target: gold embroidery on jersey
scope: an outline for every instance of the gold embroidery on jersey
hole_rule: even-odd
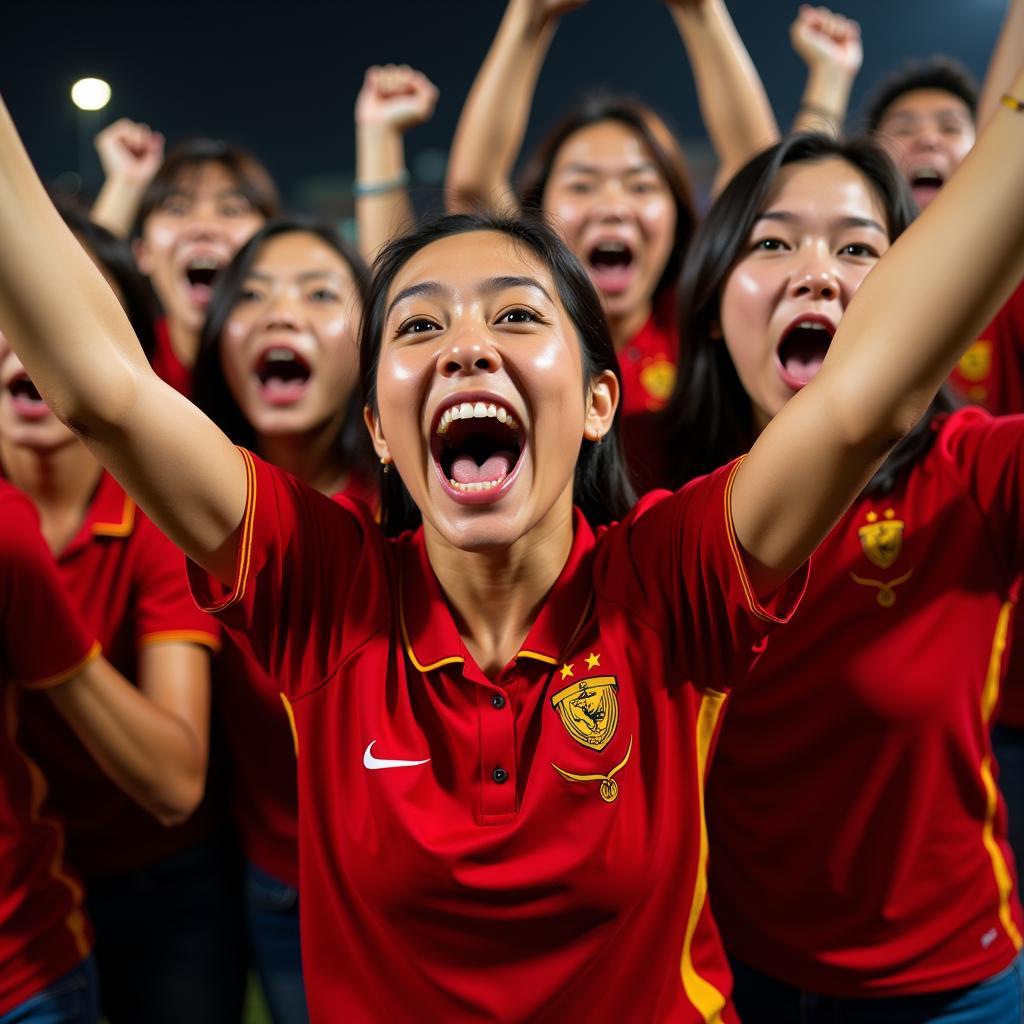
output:
[[[600,782],[599,793],[602,799],[609,804],[617,799],[620,787],[613,777],[627,764],[631,755],[633,738],[630,738],[626,754],[622,761],[606,774],[577,774],[568,772],[552,763],[552,767],[567,781],[582,782]]]
[[[617,681],[614,676],[599,676],[584,678],[567,686],[552,696],[552,705],[557,710],[564,725],[572,738],[583,745],[596,751],[601,751],[614,736],[618,722]]]
[[[984,339],[977,339],[961,357],[958,364],[959,373],[967,381],[976,382],[984,380],[990,374],[992,358],[992,343]]]
[[[887,508],[880,517],[876,511],[869,511],[866,515],[867,524],[857,529],[863,551],[870,562],[881,569],[889,569],[901,554],[905,521],[896,518],[895,509]],[[876,601],[880,608],[891,608],[896,602],[895,588],[908,581],[912,576],[913,568],[891,580],[881,580],[861,576],[853,572],[849,574],[852,581],[858,585],[877,589]]]
[[[866,517],[868,525],[860,527],[858,532],[864,553],[873,564],[883,569],[889,568],[899,556],[902,546],[902,536],[905,525],[903,521],[895,518],[895,511],[890,508],[884,511],[882,520],[875,511],[868,512]]]
[[[663,357],[658,356],[642,369],[639,375],[641,384],[649,396],[659,403],[666,403],[673,391],[677,373],[675,365]]]

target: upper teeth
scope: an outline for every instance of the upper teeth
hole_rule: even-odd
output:
[[[803,321],[796,324],[797,327],[808,329],[827,330],[826,326],[820,322],[812,321]]]
[[[269,349],[265,354],[263,362],[288,361],[294,361],[297,359],[296,355],[292,350],[282,347]]]
[[[196,270],[211,270],[216,271],[219,267],[218,262],[211,257],[197,257],[189,261],[188,268]]]
[[[512,430],[518,429],[518,425],[512,415],[502,406],[491,403],[490,404],[479,401],[475,403],[466,402],[452,406],[445,410],[441,417],[436,430],[437,434],[444,434],[449,428],[453,420],[477,418],[496,418]]]
[[[622,252],[626,251],[626,246],[620,242],[611,241],[600,243],[596,248],[601,251]]]
[[[929,167],[922,167],[914,171],[914,178],[931,178],[937,180],[941,180],[941,175],[935,168]]]

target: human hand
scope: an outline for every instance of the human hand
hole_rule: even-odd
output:
[[[856,75],[862,65],[863,54],[859,24],[853,20],[832,12],[827,8],[803,4],[799,9],[797,17],[790,29],[790,37],[793,48],[810,68],[830,66],[851,76]]]
[[[374,126],[389,127],[401,133],[427,121],[432,115],[439,96],[438,90],[424,74],[405,65],[371,66],[366,72],[363,85],[357,97],[355,112],[356,123],[362,127]]]
[[[164,136],[154,132],[146,125],[123,118],[109,125],[97,134],[94,143],[107,179],[117,179],[139,185],[148,185],[163,161],[164,151]]]

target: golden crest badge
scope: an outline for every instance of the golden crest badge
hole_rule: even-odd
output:
[[[987,378],[991,370],[992,352],[992,343],[984,339],[979,339],[974,342],[961,357],[958,364],[958,371],[965,380],[973,382],[981,381]]]
[[[601,751],[613,737],[617,728],[619,713],[617,698],[618,685],[615,676],[600,676],[582,679],[572,683],[553,695],[552,704],[558,712],[562,722],[572,738],[581,744],[596,751]]]
[[[658,357],[643,368],[640,373],[640,381],[647,394],[658,403],[667,402],[673,391],[677,373],[675,365],[662,357]]]
[[[885,510],[881,519],[875,511],[867,513],[867,525],[860,527],[858,531],[863,551],[868,559],[877,567],[887,569],[897,560],[902,548],[902,537],[905,525],[904,521],[895,518],[895,512],[892,508]]]

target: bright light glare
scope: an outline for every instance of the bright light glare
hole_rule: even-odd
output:
[[[75,82],[71,89],[71,98],[75,105],[80,109],[87,111],[95,111],[104,108],[110,100],[112,91],[110,86],[106,81],[96,78],[85,78]]]

